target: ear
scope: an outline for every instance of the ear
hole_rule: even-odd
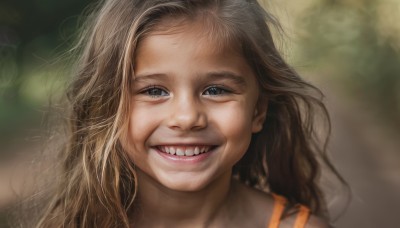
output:
[[[257,133],[261,131],[266,118],[268,106],[268,100],[266,99],[260,99],[257,103],[257,104],[254,110],[252,122],[252,133]]]

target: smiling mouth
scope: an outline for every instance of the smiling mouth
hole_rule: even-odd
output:
[[[215,148],[215,146],[208,146],[202,145],[204,146],[157,146],[157,149],[162,152],[173,155],[178,156],[195,156],[201,154],[206,153]]]

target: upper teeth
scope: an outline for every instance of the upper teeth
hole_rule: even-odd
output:
[[[192,156],[207,152],[209,151],[211,147],[209,146],[166,146],[160,146],[159,149],[164,152],[167,153],[174,155],[183,156]]]

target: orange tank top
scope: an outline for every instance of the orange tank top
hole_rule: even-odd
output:
[[[274,198],[275,202],[274,203],[274,207],[273,211],[272,216],[268,225],[267,228],[278,228],[281,220],[282,215],[285,209],[287,203],[287,199],[282,196],[277,195],[275,194],[271,194]],[[304,228],[308,220],[310,214],[310,210],[306,207],[304,205],[300,205],[294,225],[294,228]]]

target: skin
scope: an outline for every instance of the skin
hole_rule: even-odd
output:
[[[206,37],[207,29],[199,22],[190,22],[179,25],[172,30],[152,32],[139,43],[135,58],[135,76],[132,91],[132,97],[127,141],[124,146],[128,154],[135,164],[138,178],[138,208],[131,214],[134,227],[265,227],[273,208],[273,199],[267,194],[247,187],[231,179],[232,166],[246,153],[252,134],[261,130],[266,114],[266,107],[258,106],[259,91],[255,75],[241,54],[230,47],[222,47]],[[202,144],[212,148],[202,160],[194,162],[181,161],[176,162],[164,157],[160,146],[183,147],[202,146]]]

